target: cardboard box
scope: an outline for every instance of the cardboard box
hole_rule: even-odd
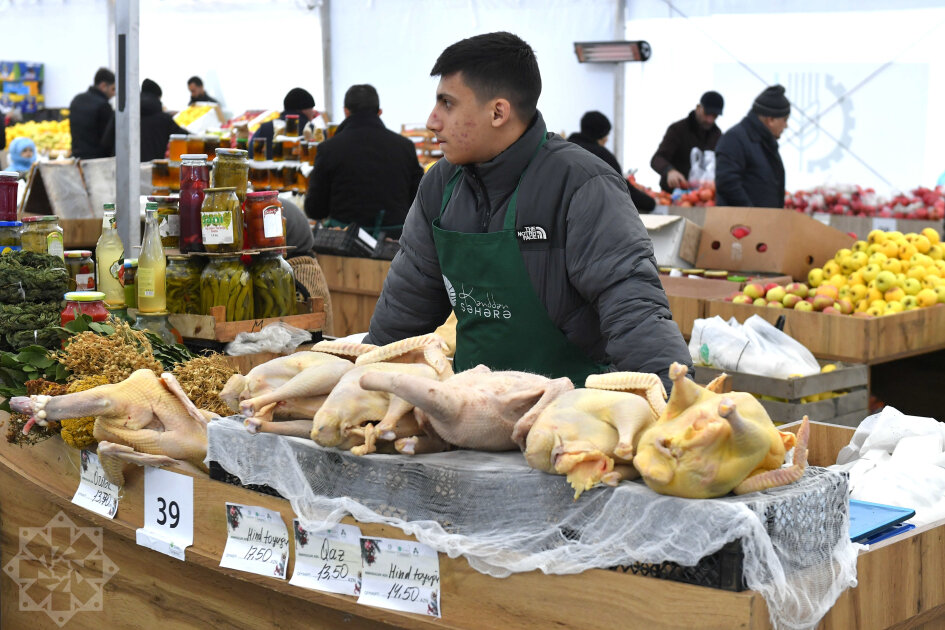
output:
[[[701,229],[697,224],[683,217],[662,215],[642,214],[641,219],[648,232],[654,248],[655,257],[658,265],[687,268],[692,267],[697,257],[700,239]]]
[[[850,247],[856,239],[797,211],[755,208],[717,207],[706,212],[696,264],[700,268],[780,273],[805,282],[810,269],[821,266],[841,248]]]

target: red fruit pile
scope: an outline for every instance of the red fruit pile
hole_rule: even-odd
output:
[[[945,188],[937,185],[934,189],[919,187],[906,194],[901,192],[889,200],[877,194],[874,189],[849,185],[820,187],[807,191],[800,191],[785,194],[785,208],[795,209],[808,214],[825,213],[840,215],[925,220],[933,221],[945,219]]]

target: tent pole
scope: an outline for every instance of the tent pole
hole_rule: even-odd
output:
[[[131,258],[135,255],[132,248],[140,244],[140,104],[139,81],[139,0],[121,0],[113,5],[115,9],[115,52],[117,60],[116,85],[116,135],[115,139],[116,165],[116,207],[119,234],[123,243],[126,257]]]
[[[333,119],[336,118],[333,108],[333,84],[331,62],[331,0],[322,0],[320,8],[320,16],[322,40],[323,85],[324,93],[324,102],[321,109],[331,115]]]
[[[614,118],[613,131],[614,153],[619,163],[623,164],[623,157],[625,110],[625,77],[626,65],[622,63],[614,63]],[[615,0],[615,14],[614,37],[617,42],[626,40],[625,7],[625,0]]]

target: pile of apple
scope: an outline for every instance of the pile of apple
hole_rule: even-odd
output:
[[[901,193],[890,199],[879,196],[874,189],[855,186],[838,186],[834,187],[818,187],[811,191],[800,191],[785,194],[785,207],[811,214],[816,213],[827,213],[837,215],[926,220],[940,220],[945,218],[945,188],[937,186],[933,189],[922,187],[915,188],[909,194]]]
[[[945,249],[936,230],[927,227],[920,233],[874,230],[870,232],[866,241],[857,240],[851,249],[842,248],[821,268],[814,268],[808,273],[808,284],[796,282],[783,286],[772,283],[765,285],[757,282],[746,285],[742,291],[725,299],[733,303],[869,317],[889,315],[919,308],[925,308],[945,303]]]

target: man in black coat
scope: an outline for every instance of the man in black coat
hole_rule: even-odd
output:
[[[188,105],[193,105],[198,102],[211,102],[216,103],[218,100],[210,96],[206,93],[202,79],[198,76],[193,76],[188,79],[187,86],[191,96]]]
[[[285,95],[283,103],[284,109],[279,118],[284,121],[288,115],[297,115],[299,119],[299,128],[300,136],[307,123],[315,118],[318,114],[313,96],[305,89],[297,87],[292,89]],[[268,160],[272,159],[274,131],[273,121],[268,121],[261,124],[250,140],[248,146],[252,148],[252,140],[259,138],[266,138],[266,155]]]
[[[623,173],[620,165],[615,156],[605,147],[611,127],[611,123],[604,114],[598,111],[588,111],[582,117],[580,123],[581,131],[570,135],[567,140],[578,145],[597,156],[613,168],[623,177]],[[632,185],[628,179],[627,184],[633,202],[638,211],[644,213],[651,212],[655,207],[655,199]]]
[[[146,78],[142,83],[140,98],[140,158],[142,162],[163,158],[166,153],[170,134],[189,134],[187,130],[177,125],[170,114],[164,111],[161,100],[162,90],[156,82]],[[115,120],[113,116],[104,136],[105,142],[113,147],[115,135]]]
[[[408,139],[386,128],[380,118],[379,98],[375,88],[369,85],[355,85],[347,90],[344,101],[345,118],[333,137],[319,144],[304,206],[306,214],[313,219],[331,218],[344,223],[357,223],[369,231],[376,226],[393,226],[386,235],[397,238],[409,208],[415,197],[423,171],[419,164],[414,144]]]
[[[716,206],[763,207],[784,208],[785,173],[777,142],[786,127],[790,111],[790,103],[785,95],[785,88],[779,84],[767,88],[756,98],[748,115],[725,133],[719,141],[716,150]]]
[[[723,113],[724,99],[718,92],[710,91],[703,94],[695,108],[687,117],[672,124],[667,130],[656,152],[651,160],[651,166],[660,176],[660,186],[664,191],[671,192],[677,188],[689,188],[688,180],[691,167],[691,153],[693,148],[698,148],[703,151],[714,150],[722,132],[714,122]]]
[[[95,74],[94,83],[88,90],[74,97],[69,107],[70,114],[70,126],[72,141],[72,153],[74,157],[86,159],[114,156],[114,141],[105,144],[103,137],[113,115],[109,99],[115,95],[115,74],[106,68],[100,68]]]

